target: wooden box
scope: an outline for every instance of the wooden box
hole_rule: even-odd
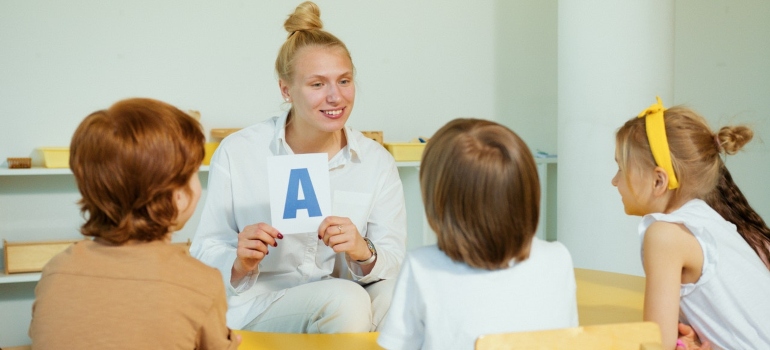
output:
[[[8,159],[7,157],[8,168],[10,169],[27,168],[31,168],[31,158],[25,157],[9,157]]]
[[[361,132],[364,136],[373,140],[377,142],[382,145],[383,143],[383,132],[381,131],[361,131]]]
[[[58,241],[32,242],[10,242],[3,240],[4,246],[4,258],[5,274],[20,273],[40,272],[46,263],[57,254],[63,251],[78,240]]]
[[[34,242],[10,242],[3,240],[4,246],[4,258],[5,274],[22,273],[41,272],[46,263],[57,254],[65,250],[72,244],[81,240],[56,241]],[[191,243],[189,239],[185,242],[176,242],[171,244],[188,253]]]
[[[212,141],[216,142],[221,140],[233,133],[238,131],[242,129],[238,128],[214,128],[209,132],[211,133]]]

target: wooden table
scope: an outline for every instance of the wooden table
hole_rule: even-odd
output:
[[[376,342],[377,336],[380,334],[375,332],[369,333],[325,334],[305,334],[271,333],[255,332],[236,330],[234,332],[242,336],[242,341],[238,349],[244,350],[302,349],[325,350],[383,350]]]
[[[645,282],[645,277],[608,272],[575,268],[575,273],[577,288],[577,297],[579,317],[579,324],[583,326],[613,323],[642,322]]]

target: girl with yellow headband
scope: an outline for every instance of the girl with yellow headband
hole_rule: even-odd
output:
[[[770,299],[766,296],[770,289],[770,230],[759,215],[754,211],[733,181],[720,156],[734,154],[753,138],[752,130],[744,126],[724,127],[714,134],[703,118],[689,108],[675,107],[665,110],[659,98],[657,103],[625,123],[617,132],[615,156],[619,170],[611,181],[620,193],[626,213],[643,217],[639,230],[642,240],[642,259],[647,280],[645,293],[644,320],[657,322],[660,326],[664,348],[670,349],[682,347],[682,342],[677,340],[679,322],[690,325],[700,339],[716,348],[739,349],[770,349]]]

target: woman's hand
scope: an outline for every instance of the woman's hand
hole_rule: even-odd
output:
[[[282,239],[283,235],[277,230],[264,222],[247,226],[238,234],[237,257],[233,264],[231,272],[231,284],[235,285],[239,281],[248,274],[257,269],[259,264],[265,256],[269,254],[268,246],[278,247],[276,239]]]
[[[319,227],[318,234],[319,239],[323,240],[324,244],[333,249],[336,253],[344,252],[353,260],[365,260],[371,257],[372,254],[363,238],[356,227],[349,218],[343,217],[330,216],[325,218]]]

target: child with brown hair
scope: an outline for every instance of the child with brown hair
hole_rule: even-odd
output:
[[[483,334],[573,327],[578,325],[575,278],[570,254],[561,243],[543,241],[535,237],[539,216],[540,188],[535,161],[529,148],[513,131],[492,121],[473,119],[456,119],[439,129],[426,145],[420,169],[420,183],[427,219],[437,238],[437,245],[419,248],[409,253],[399,276],[390,309],[378,340],[379,345],[389,349],[473,349],[476,339]]]
[[[657,103],[625,123],[617,132],[615,155],[619,170],[611,182],[620,192],[626,213],[644,217],[638,229],[642,239],[642,256],[646,279],[644,320],[660,324],[664,349],[673,349],[677,343],[678,323],[688,324],[702,340],[717,348],[742,349],[770,349],[770,302],[766,296],[770,288],[770,271],[766,265],[770,243],[770,231],[761,218],[750,206],[732,179],[720,156],[735,153],[753,138],[753,132],[745,126],[724,127],[714,134],[702,117],[690,109],[683,107],[664,108],[659,98]]]
[[[85,118],[74,133],[70,148],[70,165],[82,197],[79,203],[86,220],[81,229],[82,234],[94,239],[79,242],[53,258],[45,267],[37,287],[32,320],[29,332],[33,348],[50,349],[64,347],[78,349],[134,348],[139,349],[235,349],[241,340],[226,327],[225,316],[227,305],[220,273],[193,258],[184,250],[170,244],[172,233],[182,228],[194,212],[201,192],[198,170],[204,155],[204,137],[199,123],[173,106],[152,99],[131,99],[118,102],[108,109],[95,112]]]

